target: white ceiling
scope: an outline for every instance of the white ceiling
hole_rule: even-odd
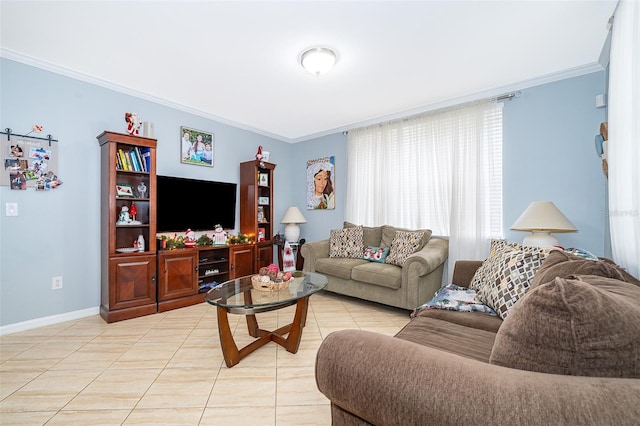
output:
[[[287,142],[295,142],[473,99],[599,69],[598,61],[607,35],[607,22],[615,8],[616,0],[559,1],[249,1],[0,1],[1,28],[0,53],[5,57],[133,94]],[[304,48],[321,44],[337,49],[340,59],[333,71],[318,78],[306,72],[297,61]]]

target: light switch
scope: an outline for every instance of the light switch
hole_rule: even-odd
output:
[[[18,216],[18,203],[6,203],[6,216]]]

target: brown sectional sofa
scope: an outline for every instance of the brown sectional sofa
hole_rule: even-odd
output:
[[[546,277],[554,281],[536,284],[541,288],[532,289],[518,302],[505,320],[479,312],[468,313],[433,309],[422,310],[394,337],[358,330],[335,331],[326,337],[318,351],[316,363],[317,388],[331,400],[333,425],[449,425],[472,424],[532,425],[639,425],[640,421],[640,288],[632,276],[620,279],[585,276],[561,278]],[[563,293],[558,300],[569,303],[553,312],[532,315],[531,307],[543,311],[553,303],[544,298],[558,289],[564,291],[569,284],[585,287],[588,293]],[[457,261],[452,282],[467,287],[481,261]],[[503,364],[513,354],[527,362],[527,357],[534,359],[526,369],[497,365],[494,358]],[[539,335],[556,336],[566,342],[533,342]],[[610,298],[614,305],[589,304],[596,297]],[[580,335],[585,328],[596,327],[596,339]],[[584,361],[603,368],[590,371],[579,364]],[[559,374],[541,372],[546,368],[564,372]],[[623,327],[614,327],[616,320],[623,323]],[[517,326],[528,332],[516,333]],[[526,347],[527,353],[516,353]],[[589,300],[579,300],[586,294]],[[611,308],[623,304],[623,309]]]
[[[304,270],[324,274],[328,279],[327,291],[410,310],[431,299],[442,283],[443,272],[448,255],[448,240],[430,236],[432,232],[428,231],[427,242],[422,248],[408,257],[402,267],[390,264],[370,262],[359,258],[342,258],[330,257],[330,239],[304,243],[300,252],[304,259]],[[406,230],[386,225],[378,227],[364,227],[364,246],[390,246],[396,230]],[[356,226],[345,222],[345,229]]]

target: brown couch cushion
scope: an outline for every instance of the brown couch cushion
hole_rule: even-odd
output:
[[[351,279],[365,283],[394,289],[399,289],[402,284],[402,269],[397,266],[373,262],[367,262],[364,264],[354,266],[351,272]]]
[[[488,363],[492,347],[494,343],[495,333],[481,329],[473,328],[440,319],[419,316],[411,320],[395,337],[422,345],[442,350],[448,353],[454,354]]]
[[[640,287],[616,279],[587,275],[582,275],[574,279],[556,278],[531,290],[517,303],[498,331],[490,360],[493,364],[514,368],[546,373],[583,376],[640,378]]]
[[[628,281],[623,274],[621,268],[611,261],[585,259],[585,258],[570,254],[560,250],[552,250],[544,261],[532,280],[531,287],[534,288],[544,283],[550,282],[557,277],[566,278],[573,275],[594,275]]]
[[[417,313],[417,317],[428,317],[442,320],[468,327],[480,329],[491,332],[496,333],[504,321],[496,316],[480,312],[463,312],[440,309],[423,309]]]

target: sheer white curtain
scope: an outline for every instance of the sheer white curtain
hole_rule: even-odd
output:
[[[618,4],[613,23],[610,58],[608,130],[609,140],[608,145],[609,209],[613,259],[635,277],[640,277],[640,2],[623,0]]]
[[[494,101],[484,101],[456,108],[350,131],[348,138],[348,174],[345,219],[354,223],[375,226],[386,224],[413,229],[427,228],[432,230],[434,235],[449,236],[450,241],[449,260],[449,273],[457,259],[480,259],[486,257],[490,238],[502,237],[502,104]]]

